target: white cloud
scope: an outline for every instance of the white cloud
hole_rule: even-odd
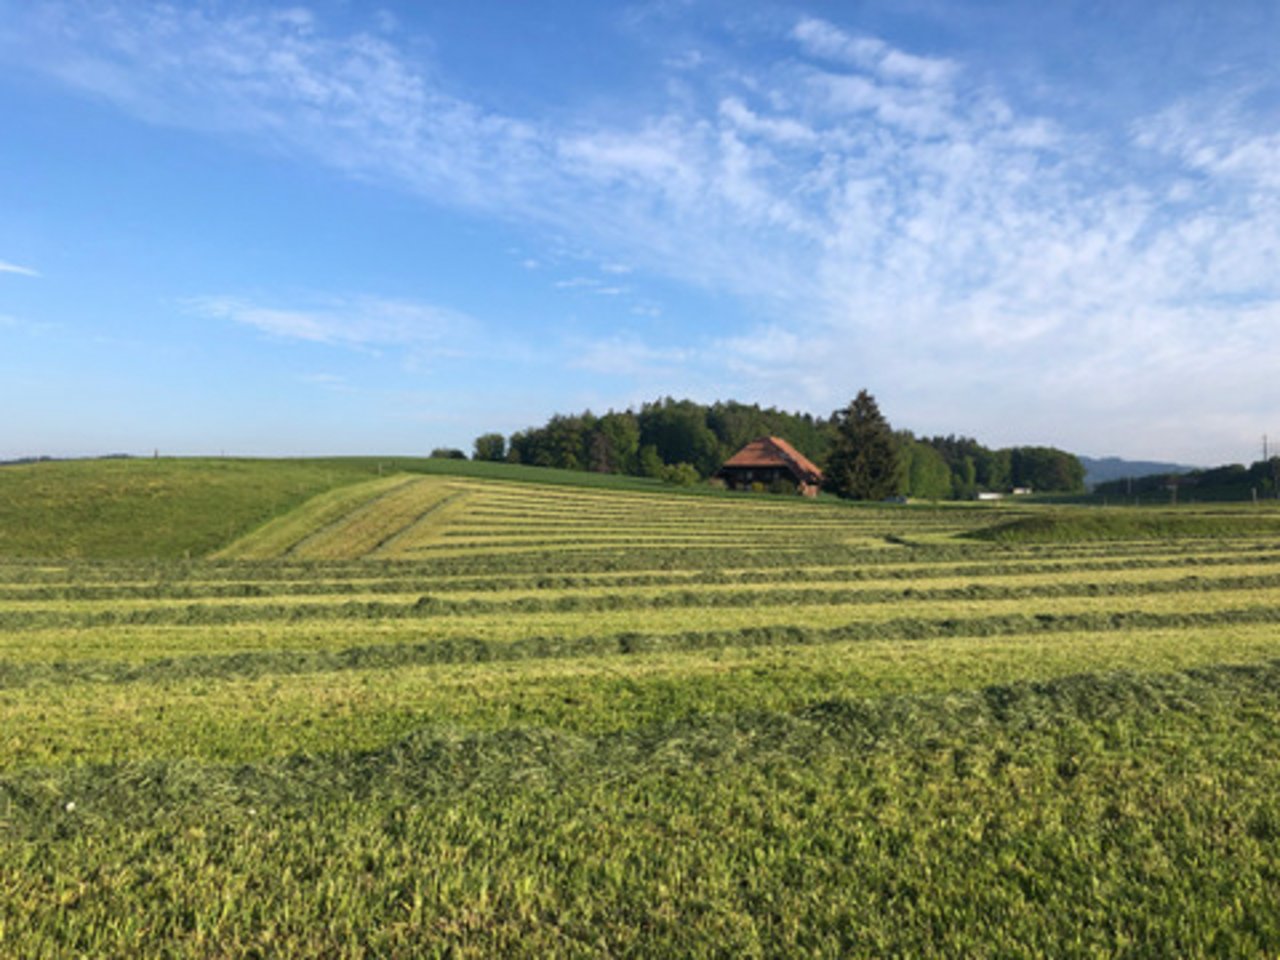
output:
[[[695,359],[694,352],[685,348],[671,347],[662,348],[652,346],[633,336],[619,335],[600,340],[570,346],[574,356],[571,366],[598,374],[648,380],[665,379],[677,374]]]
[[[1280,134],[1273,129],[1257,131],[1244,115],[1243,106],[1230,100],[1226,103],[1200,102],[1193,99],[1182,102],[1134,124],[1134,140],[1137,145],[1157,151],[1178,161],[1189,170],[1259,188],[1280,191]]]
[[[719,106],[721,116],[730,122],[734,128],[748,134],[757,135],[782,143],[809,144],[817,141],[817,134],[812,128],[800,121],[786,117],[766,119],[750,109],[738,97],[730,97],[723,100]]]
[[[917,56],[892,47],[878,38],[852,35],[821,19],[804,17],[793,27],[792,36],[811,55],[849,64],[871,72],[887,80],[916,85],[939,85],[950,81],[957,72],[957,66],[948,59]]]
[[[346,394],[352,394],[356,392],[346,377],[340,375],[324,373],[310,373],[297,376],[298,381],[309,385],[316,386],[333,393]]]
[[[555,288],[561,290],[576,290],[589,292],[598,296],[614,297],[625,294],[629,291],[627,287],[615,284],[606,284],[599,279],[590,277],[578,276],[560,280],[554,283]],[[623,271],[609,271],[606,268],[605,272],[616,274]]]
[[[290,308],[267,306],[236,297],[215,296],[191,299],[186,305],[193,314],[249,326],[276,338],[363,349],[390,347],[410,348],[414,354],[452,355],[462,351],[475,336],[479,325],[473,319],[459,312],[426,304],[368,297],[362,298],[331,299],[317,306]]]
[[[589,288],[594,288],[600,286],[600,281],[594,278],[578,276],[570,278],[559,280],[554,283],[554,287],[557,289],[567,290]]]
[[[0,260],[0,273],[8,273],[30,277],[39,277],[41,273],[31,268]]]
[[[531,128],[518,121],[486,112],[438,88],[386,38],[370,31],[338,36],[325,31],[315,16],[301,9],[220,14],[215,8],[187,5],[86,3],[72,1],[29,8],[3,37],[10,58],[26,57],[30,66],[96,98],[109,101],[151,122],[221,134],[252,136],[270,148],[316,157],[356,176],[392,181],[435,196],[453,196],[457,201],[496,209],[522,190],[521,159],[537,148]]]
[[[695,144],[680,122],[660,122],[633,132],[603,131],[567,137],[558,143],[558,154],[570,174],[610,184],[629,184],[646,188],[656,188],[671,196],[689,197],[705,185],[697,156],[689,148]]]

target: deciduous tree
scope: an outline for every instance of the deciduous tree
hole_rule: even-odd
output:
[[[474,459],[480,461],[503,461],[506,456],[506,445],[504,436],[499,433],[486,433],[476,438],[474,442]]]

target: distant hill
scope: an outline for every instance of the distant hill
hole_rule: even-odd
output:
[[[1085,470],[1085,484],[1090,490],[1098,484],[1114,480],[1175,473],[1185,473],[1199,468],[1192,466],[1165,462],[1125,460],[1117,457],[1093,458],[1081,455],[1077,455]]]

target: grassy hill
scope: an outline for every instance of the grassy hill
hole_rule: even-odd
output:
[[[275,522],[258,545],[218,555],[244,558],[273,555],[269,540],[337,519],[348,506],[358,506],[364,496],[397,486],[396,475],[578,490],[701,498],[724,501],[761,500],[705,486],[677,488],[653,479],[486,462],[445,459],[348,457],[320,459],[114,459],[41,462],[0,466],[0,557],[55,560],[82,559],[193,559],[216,554],[250,532]],[[816,504],[792,498],[767,498],[767,502],[804,510]],[[868,508],[824,497],[821,504],[839,509]],[[415,489],[421,494],[434,487],[426,482]],[[373,485],[355,490],[347,489],[366,482]],[[289,517],[306,503],[306,512]]]
[[[378,475],[378,462],[373,460],[112,459],[79,461],[54,461],[0,467],[0,556],[57,559],[82,558],[174,558],[202,555],[324,491]]]
[[[43,462],[0,466],[0,556],[46,559],[173,559],[204,556],[270,520],[286,514],[317,495],[398,472],[620,490],[664,490],[658,481],[491,463],[421,458],[349,458],[321,459],[116,459]]]
[[[7,557],[0,548],[0,956],[390,956],[1061,956],[1273,956],[1280,952],[1280,533],[1241,508],[1116,511],[1014,504],[899,507],[689,493],[644,481],[441,461],[344,461],[56,463],[0,470]],[[58,564],[23,557],[116,557]]]

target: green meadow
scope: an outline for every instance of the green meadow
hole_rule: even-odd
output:
[[[0,467],[0,957],[327,957],[656,956],[754,957],[1277,956],[1280,946],[1280,513],[1265,506],[1098,509],[1028,503],[872,505],[682,490],[653,482],[464,462],[372,458],[328,461],[121,460]]]

